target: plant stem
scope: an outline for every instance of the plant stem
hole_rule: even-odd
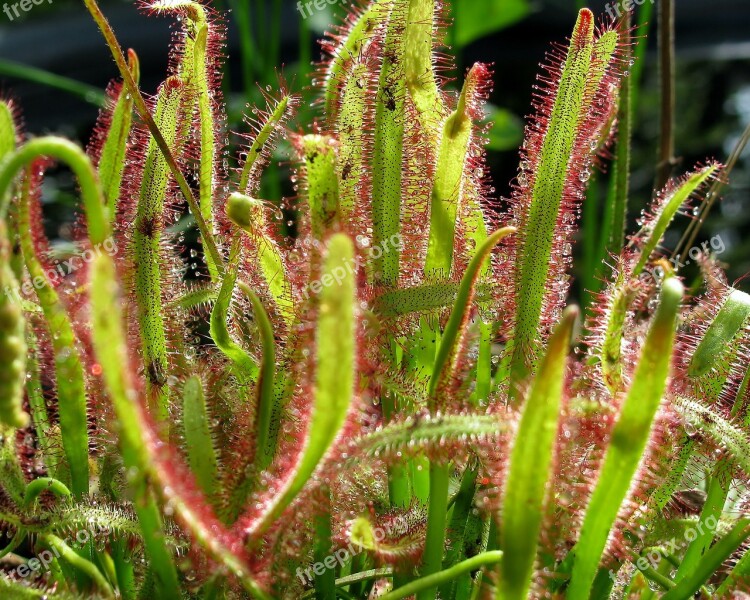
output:
[[[678,256],[693,247],[697,236],[707,217],[710,211],[727,182],[730,174],[750,141],[750,123],[744,131],[741,137],[734,148],[723,171],[723,176],[714,182],[706,195],[707,201],[703,206],[697,219],[689,225],[672,255],[672,257]]]
[[[659,5],[659,65],[661,97],[659,159],[654,188],[655,193],[666,185],[676,161],[674,157],[674,112],[675,104],[674,21],[674,0],[662,0]]]
[[[223,275],[223,260],[216,244],[213,234],[204,219],[199,206],[185,177],[179,169],[168,145],[155,123],[129,68],[127,61],[112,28],[95,0],[83,0],[101,31],[117,65],[123,79],[134,100],[136,109],[148,128],[156,143],[163,154],[165,160],[187,203],[199,229],[206,249],[216,267],[219,276]]]
[[[450,477],[450,465],[431,462],[430,467],[430,487],[428,516],[423,565],[421,573],[424,579],[439,572],[442,564],[444,549],[446,523],[448,507],[448,492]],[[434,600],[436,595],[438,581],[435,585],[421,587],[418,591],[418,600]],[[400,598],[405,596],[396,596]]]
[[[116,598],[115,593],[103,575],[94,564],[82,557],[72,548],[66,544],[63,540],[52,534],[42,534],[39,538],[42,543],[50,548],[58,555],[72,566],[81,571],[91,578],[94,582],[99,590],[106,598]]]
[[[380,597],[379,600],[400,600],[414,594],[418,594],[418,598],[421,598],[420,592],[430,589],[434,589],[439,585],[455,578],[465,573],[473,571],[487,565],[495,564],[501,561],[502,557],[502,551],[490,551],[475,556],[459,563],[450,568],[419,579]]]

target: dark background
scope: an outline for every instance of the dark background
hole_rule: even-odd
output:
[[[677,77],[676,152],[682,161],[676,172],[681,173],[709,157],[725,160],[750,120],[750,3],[746,0],[676,0]],[[532,84],[551,41],[563,41],[571,29],[579,2],[575,0],[538,0],[525,7],[502,28],[465,45],[454,40],[462,68],[477,60],[495,63],[495,91],[491,102],[502,109],[502,137],[489,156],[498,196],[508,195],[508,183],[516,174],[521,118],[529,112]],[[262,5],[259,0],[239,0],[230,4],[214,5],[220,9],[232,8],[229,25],[227,96],[230,102],[230,124],[241,130],[241,113],[245,104],[259,101],[258,89],[246,84],[249,76],[264,86],[276,84],[273,66],[277,52],[294,89],[306,88],[305,49],[316,61],[321,56],[314,42],[342,5],[316,14],[302,23],[292,0]],[[81,1],[55,0],[35,7],[12,22],[0,12],[0,60],[28,65],[102,89],[117,72],[110,55]],[[4,62],[0,71],[0,89],[19,100],[29,134],[57,133],[86,141],[97,114],[97,106],[77,96],[8,74],[13,67]],[[699,242],[719,234],[727,248],[720,258],[731,264],[730,279],[737,279],[750,270],[750,152],[746,152],[732,175],[732,185],[699,236]],[[142,88],[151,94],[165,75],[171,19],[147,16],[128,0],[101,2],[123,46],[135,48],[141,58]],[[655,29],[651,31],[644,67],[641,99],[634,132],[631,222],[649,199],[654,176],[658,130],[658,98]],[[74,190],[63,174],[52,174],[45,197],[49,235],[64,239],[74,204]],[[252,58],[252,74],[243,73],[237,15],[252,10],[254,36],[259,49]],[[479,15],[506,2],[508,14],[528,0],[458,0],[458,13]],[[688,219],[681,217],[665,242],[672,249]],[[602,15],[605,2],[593,0],[588,6]],[[286,184],[274,183],[276,193],[291,194]],[[286,173],[272,171],[276,181],[287,181]],[[274,49],[274,27],[278,28],[279,49]],[[314,95],[306,94],[308,104]]]

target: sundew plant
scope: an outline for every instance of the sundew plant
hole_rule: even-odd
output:
[[[301,100],[285,84],[267,91],[266,106],[249,110],[239,149],[231,146],[221,87],[225,24],[214,8],[188,0],[162,0],[144,5],[145,12],[176,21],[168,74],[153,97],[140,92],[137,52],[123,52],[95,0],[84,0],[120,70],[88,147],[23,132],[20,108],[9,98],[0,107],[0,598],[401,599],[636,598],[640,599],[741,598],[750,587],[748,476],[750,472],[750,296],[730,286],[714,256],[701,253],[701,279],[684,283],[678,261],[668,261],[660,243],[678,213],[704,217],[731,168],[710,160],[660,186],[634,232],[626,237],[633,64],[640,40],[627,15],[615,22],[581,9],[567,43],[553,46],[541,71],[508,199],[499,199],[486,174],[484,108],[494,80],[491,65],[475,64],[456,82],[446,79],[452,67],[443,45],[446,8],[435,0],[374,0],[353,9],[322,47],[327,57],[314,79],[320,100],[314,122],[289,125]],[[603,214],[604,280],[586,312],[569,304],[570,267],[587,188],[595,171],[608,169],[613,183]],[[72,170],[81,193],[76,262],[63,267],[51,261],[39,203],[45,172],[54,162]],[[296,198],[260,198],[260,180],[280,136],[290,141]],[[202,251],[188,251],[174,224],[187,221],[199,235]],[[294,215],[294,236],[283,235],[282,210]]]

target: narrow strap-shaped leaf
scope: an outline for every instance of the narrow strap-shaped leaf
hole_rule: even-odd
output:
[[[24,387],[26,375],[26,358],[25,319],[18,300],[20,296],[18,283],[10,265],[11,249],[4,221],[0,221],[0,423],[15,428],[24,427],[28,422],[28,416],[22,409]]]
[[[245,385],[249,382],[257,380],[258,372],[258,365],[255,358],[234,341],[227,327],[227,321],[237,277],[237,272],[241,250],[241,240],[238,234],[233,243],[220,290],[212,311],[210,321],[210,333],[213,340],[219,350],[232,361],[241,385]]]
[[[427,312],[442,309],[454,305],[461,284],[452,282],[439,282],[437,283],[428,283],[412,287],[402,287],[384,292],[372,301],[372,311],[383,317],[396,317],[419,312]],[[484,302],[492,298],[492,284],[480,281],[476,286],[476,302]]]
[[[588,598],[607,539],[639,465],[648,441],[653,420],[659,408],[669,375],[677,315],[683,295],[683,287],[677,279],[669,278],[664,282],[660,296],[660,302],[649,331],[627,395],[621,408],[595,489],[587,507],[579,539],[574,549],[574,566],[566,597],[574,600]]]
[[[317,365],[315,380],[314,402],[308,426],[307,438],[292,475],[249,533],[256,538],[268,529],[308,481],[338,435],[351,405],[354,393],[356,366],[355,310],[356,302],[354,274],[346,267],[354,261],[354,245],[345,234],[335,234],[328,242],[325,253],[321,279],[330,279],[333,284],[323,287],[319,300],[319,314],[316,333]]]
[[[161,235],[164,225],[164,210],[169,183],[171,176],[166,161],[152,136],[147,147],[133,232],[133,258],[135,266],[135,292],[143,353],[143,361],[151,405],[156,411],[159,420],[165,422],[168,418],[169,388],[166,384],[168,373],[168,352],[165,329],[165,318],[162,299],[163,276],[162,269]],[[187,99],[187,91],[184,82],[176,77],[171,77],[160,87],[154,118],[168,145],[176,155],[180,154],[185,140],[180,119],[182,109]]]
[[[176,512],[200,544],[219,562],[225,565],[242,583],[244,588],[259,600],[270,600],[268,595],[258,586],[247,567],[235,554],[236,548],[227,548],[226,533],[221,531],[221,525],[214,521],[206,525],[205,507],[197,506],[194,498],[190,503],[178,494],[178,481],[168,478],[172,475],[162,468],[155,453],[156,435],[146,418],[127,368],[129,360],[122,322],[122,311],[119,301],[119,290],[111,257],[99,254],[92,266],[91,300],[93,313],[93,337],[95,350],[103,371],[110,398],[113,404],[120,428],[120,441],[125,466],[131,473],[129,483],[134,495],[134,506],[143,530],[145,546],[163,598],[180,598],[179,586],[172,556],[167,546],[161,517],[147,484],[149,478],[157,479],[165,493],[170,492],[169,498]]]
[[[525,403],[511,454],[509,472],[505,485],[505,496],[503,505],[500,548],[504,553],[497,596],[498,600],[524,600],[527,596],[532,582],[534,565],[544,511],[558,425],[565,372],[566,360],[570,347],[571,336],[578,314],[578,308],[572,307],[565,311],[563,318],[550,339],[546,355],[542,360]]]
[[[720,598],[725,597],[731,590],[735,590],[740,583],[747,581],[750,571],[750,552],[745,552],[736,564],[730,573],[715,591],[715,596]]]
[[[325,75],[325,113],[330,122],[334,123],[338,116],[339,103],[338,94],[341,79],[346,69],[346,65],[350,63],[354,58],[360,56],[365,47],[372,38],[372,34],[385,9],[390,3],[385,0],[375,0],[369,3],[359,16],[340,45],[332,53],[332,57]]]
[[[726,448],[733,461],[743,469],[746,473],[750,474],[750,438],[742,425],[738,425],[726,419],[716,410],[690,399],[680,398],[676,403],[676,407],[690,425],[698,429],[718,446]]]
[[[440,394],[445,386],[452,380],[457,367],[457,351],[461,337],[465,335],[475,291],[475,286],[483,264],[492,250],[504,237],[515,232],[515,227],[506,227],[491,234],[485,242],[476,252],[463,276],[454,307],[444,330],[434,363],[432,375],[428,387],[428,408],[433,415],[440,410]],[[450,469],[449,465],[433,461],[430,465],[428,520],[424,554],[420,573],[424,578],[438,572],[442,567],[447,509],[447,498]],[[419,600],[434,600],[437,589],[429,586],[419,593]]]
[[[364,135],[369,107],[371,90],[369,86],[370,70],[367,62],[355,59],[348,72],[342,90],[341,104],[336,127],[339,145],[336,167],[339,184],[339,207],[342,224],[350,223],[353,212],[358,203],[361,177],[366,170],[366,150],[365,143],[368,138]]]
[[[256,323],[260,333],[262,349],[262,357],[255,387],[254,406],[255,419],[252,452],[242,458],[239,467],[240,473],[227,473],[225,485],[227,498],[222,515],[227,522],[234,522],[244,509],[249,494],[258,481],[258,476],[271,465],[276,452],[281,418],[281,409],[274,385],[276,380],[275,371],[276,365],[275,342],[273,327],[262,303],[256,294],[243,282],[239,282],[238,286],[251,303]]]
[[[262,202],[238,193],[232,193],[227,201],[226,210],[227,214],[232,221],[246,232],[254,242],[257,252],[257,259],[263,276],[280,314],[291,327],[294,316],[294,307],[291,290],[291,285],[283,256],[278,244],[267,232],[267,219],[265,213],[265,208]]]
[[[110,233],[109,223],[106,217],[103,195],[90,160],[80,147],[66,140],[53,137],[44,137],[31,140],[14,152],[6,156],[0,163],[0,219],[4,219],[11,196],[14,180],[20,171],[42,157],[50,157],[67,164],[75,175],[80,188],[87,221],[90,242],[95,247],[105,242]],[[86,424],[81,422],[81,412],[85,416],[85,400],[83,378],[79,372],[80,363],[76,367],[77,353],[71,350],[75,342],[71,331],[67,348],[56,348],[58,356],[62,353],[64,360],[55,364],[58,369],[58,382],[62,371],[63,377],[63,396],[69,393],[73,401],[60,402],[72,411],[76,425],[75,430],[80,431]],[[79,434],[75,440],[68,441],[70,448],[74,445],[84,458],[78,462],[79,472],[75,475],[74,493],[81,494],[88,490],[88,451],[86,440]],[[60,320],[60,325],[53,324],[48,317],[46,322],[54,329],[61,327],[65,328],[64,320]],[[58,399],[62,398],[58,386]]]
[[[206,401],[206,396],[200,376],[191,376],[185,383],[183,388],[182,409],[183,430],[188,463],[199,484],[207,496],[211,497],[216,491],[216,486],[218,479],[218,462],[210,425],[210,417]]]
[[[251,303],[253,309],[255,321],[260,333],[262,348],[262,357],[257,384],[256,401],[257,420],[256,425],[256,467],[258,471],[266,470],[270,465],[275,455],[281,415],[275,392],[276,366],[276,359],[275,338],[272,323],[259,297],[243,282],[239,282],[238,286]]]
[[[15,429],[6,426],[0,423],[0,487],[5,494],[19,507],[23,505],[26,483],[24,474],[19,463],[15,440]]]
[[[197,86],[195,98],[198,106],[200,137],[200,174],[199,181],[200,195],[199,199],[200,207],[203,218],[209,227],[214,227],[213,207],[214,189],[216,181],[216,168],[219,149],[216,142],[214,104],[212,91],[209,84],[211,77],[207,70],[212,68],[211,61],[207,54],[207,46],[210,27],[208,23],[201,25],[197,23],[198,28],[194,48],[194,75]],[[218,275],[216,267],[210,254],[206,254],[205,260],[213,281],[217,281]]]
[[[2,159],[16,149],[18,136],[18,132],[11,107],[7,101],[0,100],[0,159]]]
[[[334,139],[328,136],[308,135],[303,138],[302,145],[305,163],[305,172],[307,187],[307,197],[310,213],[312,232],[315,239],[322,240],[325,232],[334,228],[339,218],[339,183],[337,173],[337,153]]]
[[[102,197],[101,188],[89,158],[79,146],[65,139],[50,136],[33,139],[27,142],[16,151],[6,156],[0,164],[0,219],[5,218],[12,195],[12,189],[15,178],[21,170],[40,158],[47,157],[57,160],[69,166],[75,175],[81,191],[81,197],[86,216],[88,236],[92,246],[97,247],[107,240],[111,232]]]
[[[362,456],[374,458],[393,456],[409,456],[422,455],[432,447],[465,441],[467,445],[482,440],[491,440],[508,433],[505,424],[495,415],[468,414],[464,415],[447,414],[433,417],[427,415],[418,419],[410,418],[403,421],[396,421],[383,426],[375,431],[364,435],[351,443],[351,461],[357,461]]]
[[[96,565],[79,554],[62,539],[52,534],[43,534],[39,536],[39,542],[53,551],[57,557],[58,556],[75,568],[91,578],[101,596],[108,599],[112,599],[116,598],[114,591],[109,583]]]
[[[167,309],[172,310],[177,308],[187,310],[198,308],[204,306],[209,306],[215,302],[218,296],[218,289],[211,285],[206,286],[199,286],[191,289],[168,304]]]
[[[662,596],[662,600],[689,600],[717,571],[720,567],[740,546],[750,535],[750,519],[741,519],[735,525],[732,530],[717,542],[705,553],[695,569],[691,572],[674,587]]]
[[[122,85],[112,110],[110,126],[105,139],[97,167],[97,171],[109,212],[109,219],[114,219],[120,194],[123,173],[126,165],[126,153],[132,124],[133,110],[133,97]],[[129,50],[128,54],[130,70],[134,79],[137,83],[140,78],[140,67],[137,55],[133,50]]]
[[[436,357],[428,389],[428,398],[434,411],[438,391],[441,386],[452,378],[455,367],[454,360],[456,356],[456,349],[460,336],[464,335],[470,312],[470,308],[475,296],[476,285],[483,263],[492,250],[502,239],[516,231],[514,227],[505,227],[494,232],[476,252],[463,276],[452,312],[446,325]]]
[[[463,194],[464,178],[466,174],[469,145],[473,125],[470,112],[470,108],[479,80],[487,70],[483,65],[475,65],[469,72],[463,87],[456,110],[446,119],[442,129],[442,134],[431,197],[430,224],[425,273],[429,276],[449,277],[452,267],[456,220]]]
[[[732,290],[727,297],[719,312],[711,323],[694,351],[688,367],[688,376],[696,378],[706,375],[739,333],[750,317],[750,296],[739,290]]]
[[[636,236],[643,239],[639,258],[632,272],[633,277],[639,275],[648,262],[651,255],[664,236],[667,228],[678,211],[696,190],[707,181],[714,177],[720,169],[720,165],[712,163],[688,176],[681,185],[677,187],[662,200],[660,200],[661,210],[644,227]]]
[[[439,87],[434,65],[433,48],[437,6],[435,0],[410,0],[407,25],[405,33],[405,51],[404,68],[407,86],[411,97],[417,109],[419,119],[434,148],[438,147],[440,126],[448,111]]]
[[[386,242],[400,233],[403,156],[404,148],[404,118],[406,90],[404,78],[404,52],[405,46],[403,28],[407,18],[408,0],[397,0],[390,5],[384,44],[383,57],[376,96],[375,127],[372,166],[372,195],[373,247],[382,247],[382,253],[374,259],[373,273],[376,280],[392,285],[397,281],[399,272],[399,248]],[[380,12],[386,12],[381,2]]]
[[[25,179],[19,204],[18,218],[20,242],[27,269],[31,278],[35,282],[34,289],[42,308],[55,357],[55,374],[57,390],[57,403],[62,441],[70,473],[73,492],[78,499],[89,491],[88,423],[85,377],[77,340],[70,318],[36,253],[36,249],[31,236],[32,228],[30,215],[31,187],[29,170]]]
[[[699,517],[699,523],[719,523],[723,513],[732,479],[732,463],[727,457],[723,457],[713,466],[713,471],[707,479],[706,486],[707,495]],[[706,552],[711,545],[717,532],[712,527],[704,527],[695,532],[695,538],[690,541],[674,576],[674,581],[678,583],[689,576],[698,566]]]
[[[413,581],[397,589],[380,596],[380,600],[399,600],[438,586],[455,578],[465,573],[475,571],[485,566],[495,564],[501,561],[503,557],[502,551],[489,551],[477,555],[467,559],[449,568],[421,578]]]
[[[703,431],[720,447],[725,447],[746,472],[750,465],[747,460],[750,452],[750,445],[742,428],[727,420],[707,405],[716,401],[729,376],[729,365],[735,358],[739,343],[750,315],[750,296],[738,290],[732,290],[728,294],[718,312],[698,343],[687,368],[687,375],[701,391],[703,402],[698,403],[688,399],[678,400],[677,406],[689,424]],[[684,434],[677,460],[673,462],[668,476],[652,495],[651,503],[657,511],[662,510],[674,493],[681,481],[696,446],[696,440]],[[738,393],[736,397],[740,399],[742,395]]]
[[[32,481],[27,485],[24,497],[24,508],[27,510],[31,508],[37,499],[43,492],[48,491],[60,498],[70,497],[71,493],[65,484],[58,480],[48,477],[41,477]]]
[[[533,181],[530,204],[521,229],[522,242],[517,268],[517,308],[510,363],[511,395],[515,396],[519,384],[530,374],[539,344],[539,327],[544,299],[548,290],[546,285],[559,212],[570,174],[569,169],[570,157],[576,141],[581,134],[579,126],[586,116],[601,82],[612,60],[618,41],[618,34],[614,31],[607,31],[596,41],[594,37],[594,15],[587,9],[581,9],[575,26],[561,76]]]
[[[606,325],[601,348],[601,368],[604,382],[612,394],[617,393],[621,387],[623,378],[622,345],[627,312],[634,295],[634,290],[630,288],[628,276],[621,268],[613,285],[606,314]]]
[[[474,541],[471,536],[473,520],[478,518],[473,511],[478,473],[475,461],[471,461],[464,471],[459,489],[454,499],[450,522],[448,528],[451,533],[451,542],[447,550],[443,564],[444,568],[448,568],[456,564],[467,555]],[[440,598],[456,599],[459,585],[464,586],[472,580],[468,574],[444,584],[437,589]]]
[[[52,449],[62,447],[59,428],[53,428],[50,422],[43,390],[38,359],[38,343],[32,328],[27,327],[27,347],[28,351],[26,365],[26,393],[28,400],[30,413],[38,441],[39,448],[44,459],[49,474],[56,475],[59,466],[60,458]]]
[[[271,139],[274,133],[284,121],[291,105],[291,96],[285,95],[279,100],[266,120],[260,127],[256,136],[249,145],[240,177],[239,188],[240,193],[247,195],[253,194],[259,183],[259,173],[257,166],[265,146]]]

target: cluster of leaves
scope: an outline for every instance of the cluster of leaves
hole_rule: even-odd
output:
[[[659,255],[659,243],[676,214],[702,199],[723,166],[710,162],[661,189],[635,235],[611,257],[615,264],[572,357],[579,310],[566,305],[573,238],[590,173],[608,158],[633,48],[627,24],[596,22],[590,10],[581,10],[568,45],[551,51],[528,124],[511,198],[500,206],[485,176],[483,111],[492,79],[489,65],[474,64],[457,94],[440,75],[449,66],[439,53],[445,19],[436,0],[375,0],[352,12],[324,47],[329,56],[318,77],[324,113],[307,134],[285,129],[298,101],[284,87],[248,119],[251,131],[231,167],[219,75],[225,33],[220,16],[192,0],[160,0],[147,9],[178,18],[168,77],[152,99],[139,92],[137,55],[125,56],[94,0],[85,0],[121,71],[87,152],[58,137],[24,138],[13,102],[0,103],[0,422],[0,522],[8,536],[0,585],[4,597],[384,598],[567,598],[724,596],[746,588],[750,563],[743,549],[750,532],[747,505],[750,297],[728,286],[712,257],[704,256],[705,291],[688,298],[679,277]],[[84,267],[68,274],[49,263],[39,204],[44,169],[54,160],[70,166],[79,183],[84,213],[76,232]],[[293,141],[298,199],[258,199],[259,180],[280,133]],[[186,252],[172,225],[185,218],[199,231],[204,253]],[[284,239],[277,216],[282,208],[296,212],[296,237]],[[626,184],[609,215],[624,224]],[[615,164],[618,181],[628,181],[626,159]],[[12,564],[39,552],[35,566]]]

